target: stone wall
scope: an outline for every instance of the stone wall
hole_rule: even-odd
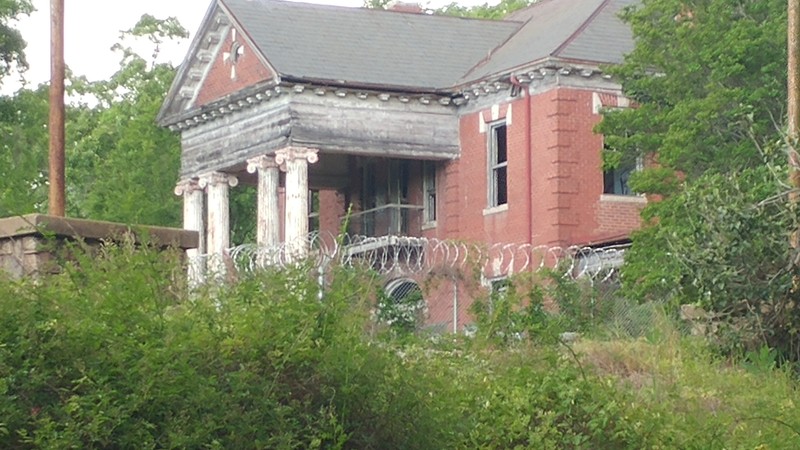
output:
[[[129,242],[152,245],[162,248],[192,249],[198,247],[198,232],[179,229],[160,227],[129,225],[107,222],[65,218],[36,214],[22,216],[0,219],[0,271],[14,278],[33,276],[57,272],[58,268],[53,257],[53,252],[69,241],[81,241],[91,245],[99,245],[105,242]]]

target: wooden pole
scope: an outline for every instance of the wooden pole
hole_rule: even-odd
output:
[[[49,215],[65,217],[65,157],[64,92],[65,67],[64,58],[64,0],[51,0],[51,64],[49,129],[50,134],[49,151]]]

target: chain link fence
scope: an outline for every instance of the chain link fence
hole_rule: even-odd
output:
[[[550,309],[566,314],[580,315],[581,320],[606,325],[609,330],[630,336],[639,336],[647,333],[658,319],[657,305],[639,305],[625,300],[619,294],[619,269],[629,244],[600,247],[549,247],[524,244],[496,244],[488,245],[463,241],[401,236],[366,237],[362,236],[311,234],[307,240],[268,247],[251,244],[234,247],[222,255],[202,255],[191,259],[189,273],[196,280],[232,280],[265,267],[285,268],[301,262],[315,272],[321,286],[320,297],[324,296],[325,277],[335,265],[365,268],[383,285],[382,297],[378,301],[378,308],[389,308],[401,315],[415,315],[421,327],[432,332],[466,332],[474,323],[473,302],[491,298],[492,293],[506,289],[510,280],[523,275],[547,274],[542,283],[550,283],[554,280],[570,280],[579,295],[566,307],[559,305],[558,298],[550,299]]]

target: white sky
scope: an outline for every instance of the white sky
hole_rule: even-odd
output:
[[[91,80],[106,79],[118,69],[119,56],[109,49],[119,41],[119,31],[131,28],[143,14],[150,14],[161,20],[174,15],[193,37],[209,5],[211,0],[65,0],[65,59],[68,66],[75,74],[87,76]],[[50,43],[49,0],[34,0],[35,12],[29,17],[24,17],[17,25],[27,43],[26,54],[30,68],[24,75],[30,88],[49,80],[49,47]],[[177,65],[181,62],[190,42],[191,38],[180,45],[162,49],[162,55]],[[21,86],[14,74],[3,80],[0,93],[10,94]],[[363,0],[307,0],[311,3],[320,3],[359,7],[363,4]],[[461,4],[476,4],[484,2],[477,0],[461,0]],[[438,5],[448,4],[450,0],[433,0],[431,4]],[[421,4],[429,3],[423,0]]]

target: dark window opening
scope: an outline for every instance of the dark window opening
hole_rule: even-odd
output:
[[[320,199],[318,190],[309,190],[308,213],[308,228],[309,232],[316,232],[320,231]]]
[[[503,205],[508,203],[507,188],[508,184],[507,167],[508,169],[507,127],[505,123],[491,127],[490,141],[490,167],[491,171],[490,176],[491,181],[490,185],[489,206],[492,207]]]
[[[432,222],[436,221],[437,190],[436,187],[436,165],[432,162],[423,162],[423,179],[424,201],[423,205],[425,222]]]

